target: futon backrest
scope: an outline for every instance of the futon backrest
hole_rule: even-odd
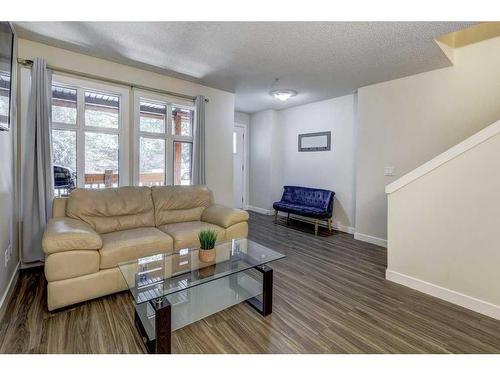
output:
[[[142,227],[155,227],[154,212],[154,207],[151,195],[151,189],[148,187],[130,187],[125,187],[102,189],[76,189],[72,191],[68,199],[66,207],[66,215],[71,218],[79,219],[87,223],[98,232],[102,234],[117,231]]]
[[[170,186],[152,187],[152,194],[155,210],[155,222],[156,226],[174,223],[192,221],[199,221],[204,210],[213,203],[212,193],[205,185],[192,185],[190,186]]]
[[[332,191],[321,189],[311,188],[296,186],[284,186],[284,192],[282,197],[282,201],[289,203],[311,207],[319,208],[324,210],[328,210],[333,204],[333,197],[335,193]]]

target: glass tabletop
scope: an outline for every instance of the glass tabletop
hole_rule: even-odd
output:
[[[172,253],[160,254],[117,264],[137,304],[142,303],[165,296],[230,275],[250,269],[285,257],[286,256],[250,240],[242,238],[216,244],[214,252],[206,253],[199,249],[181,249]]]

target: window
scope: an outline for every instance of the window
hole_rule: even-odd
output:
[[[118,132],[119,124],[119,97],[114,95],[90,91],[84,91],[84,136],[85,152],[85,187],[117,187],[119,182],[119,136]]]
[[[127,163],[125,158],[127,154],[124,139],[126,129],[125,118],[122,114],[123,110],[122,106],[128,99],[126,90],[71,78],[58,76],[53,79],[54,83],[52,87],[52,136],[55,190],[55,196],[67,195],[74,187],[100,188],[115,187],[128,181],[122,181],[121,171],[123,165],[126,169]]]
[[[119,100],[118,96],[104,94],[86,91],[85,94],[85,125],[88,127],[97,127],[114,129],[118,129],[119,125]]]
[[[166,103],[161,103],[140,99],[140,106],[139,127],[140,131],[139,144],[139,185],[144,186],[165,185],[167,176],[166,171],[166,129],[167,107]]]
[[[77,162],[77,90],[57,85],[52,85],[52,140],[54,172],[54,178],[55,196],[67,195],[71,190],[77,186]]]
[[[166,111],[166,105],[149,102],[145,101],[140,101],[140,130],[144,132],[161,133],[165,133]]]
[[[165,140],[145,137],[140,137],[140,186],[164,185],[166,178],[166,172],[165,167],[166,163],[165,154]]]
[[[71,125],[76,126],[77,118],[77,90],[60,86],[52,85],[52,121],[54,125]]]
[[[173,106],[172,111],[172,135],[192,137],[192,133],[194,116],[194,111],[190,109],[185,109]]]
[[[0,71],[0,125],[7,128],[9,127],[8,121],[9,119],[9,107],[10,85],[10,72]]]
[[[141,186],[178,185],[188,185],[192,183],[192,150],[194,114],[194,109],[188,105],[174,103],[165,97],[137,91],[135,95],[137,140],[136,144],[138,148],[136,163],[136,184]]]
[[[192,146],[192,142],[182,142],[174,141],[174,185],[191,185],[191,174]]]

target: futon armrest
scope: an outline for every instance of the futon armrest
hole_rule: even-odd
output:
[[[102,246],[102,240],[98,233],[87,224],[80,220],[69,218],[51,218],[46,227],[43,237],[42,244],[45,254],[74,250],[99,250]]]
[[[231,208],[220,205],[212,205],[204,210],[201,217],[202,221],[217,225],[222,227],[227,228],[235,224],[248,221],[249,217],[248,213],[244,210],[236,209]]]

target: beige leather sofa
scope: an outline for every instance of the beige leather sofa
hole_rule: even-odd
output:
[[[43,238],[43,249],[46,255],[45,266],[45,275],[48,282],[47,293],[48,309],[52,310],[124,290],[128,288],[116,264],[121,262],[160,253],[168,252],[183,248],[199,246],[198,234],[201,229],[208,228],[216,230],[218,234],[218,241],[246,237],[248,233],[248,215],[246,211],[238,210],[214,204],[212,194],[206,186],[192,186],[140,187],[124,187],[99,190],[91,189],[74,189],[68,198],[56,198],[53,207],[53,217],[48,223]]]

